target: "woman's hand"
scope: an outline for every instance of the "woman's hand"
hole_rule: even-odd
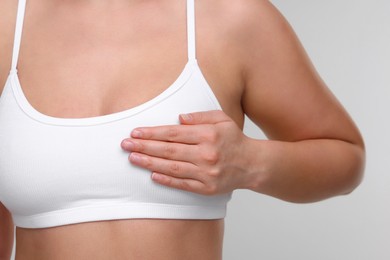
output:
[[[152,180],[160,184],[179,189],[206,195],[218,194],[231,192],[235,189],[247,187],[245,170],[248,166],[243,155],[247,138],[233,120],[223,112],[215,111],[200,112],[180,115],[181,125],[175,125],[137,128],[132,131],[131,138],[124,139],[121,144],[122,148],[130,152],[129,161],[133,164],[152,171]]]

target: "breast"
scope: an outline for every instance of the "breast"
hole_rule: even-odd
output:
[[[203,196],[166,187],[155,183],[151,180],[149,171],[131,165],[128,160],[128,154],[119,147],[121,142],[135,127],[178,124],[178,114],[183,113],[220,109],[219,105],[209,89],[205,88],[204,83],[199,71],[191,69],[188,76],[165,93],[142,105],[122,112],[99,117],[80,119],[65,119],[48,117],[38,113],[24,104],[17,95],[17,86],[6,86],[0,101],[0,199],[13,215],[14,221],[17,226],[33,228],[55,226],[89,221],[128,218],[145,218],[206,219],[221,218],[225,217],[226,203],[230,198],[230,194],[214,196]]]

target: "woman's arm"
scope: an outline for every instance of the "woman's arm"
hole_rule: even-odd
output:
[[[241,103],[243,110],[266,134],[271,140],[256,140],[245,136],[234,122],[222,112],[214,111],[181,115],[181,126],[166,126],[137,129],[127,141],[122,143],[123,148],[131,152],[130,157],[131,163],[148,169],[153,172],[152,179],[163,185],[203,194],[216,194],[244,188],[285,200],[297,202],[311,202],[351,192],[361,181],[364,164],[364,145],[358,130],[349,116],[318,75],[290,26],[282,16],[268,1],[259,0],[237,1],[228,2],[232,12],[224,25],[233,27],[237,35],[227,40],[231,45],[231,51],[237,51],[239,62],[242,66],[242,74],[245,81]]]
[[[14,236],[14,227],[12,218],[10,213],[0,201],[0,260],[9,260],[11,256],[13,244]]]
[[[361,181],[364,163],[364,145],[358,130],[347,113],[328,89],[315,70],[295,34],[286,21],[274,7],[267,1],[258,1],[258,8],[248,9],[248,23],[245,34],[249,36],[240,38],[242,46],[246,46],[249,52],[243,52],[246,79],[245,92],[242,101],[245,113],[261,128],[272,141],[256,141],[250,142],[252,155],[250,155],[254,181],[251,189],[287,200],[303,202],[322,199],[334,195],[349,193]],[[257,17],[255,11],[259,9]]]

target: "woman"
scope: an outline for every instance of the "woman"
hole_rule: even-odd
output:
[[[209,1],[203,0],[189,1],[59,1],[47,0],[25,1],[1,1],[0,42],[0,86],[0,183],[1,219],[0,250],[2,259],[9,259],[12,244],[13,225],[16,225],[16,259],[222,259],[223,225],[226,204],[234,189],[247,189],[292,202],[312,202],[351,192],[360,183],[364,161],[364,145],[358,130],[346,112],[332,95],[315,71],[288,23],[268,1],[258,0]],[[241,133],[245,113],[266,133],[270,140],[254,140]]]

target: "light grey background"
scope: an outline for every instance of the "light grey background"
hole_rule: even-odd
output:
[[[228,211],[224,249],[224,260],[390,260],[390,103],[390,0],[272,0],[291,23],[321,75],[358,124],[365,139],[368,153],[365,179],[361,186],[349,196],[336,198],[314,204],[300,205],[288,203],[247,191],[236,191]],[[245,130],[248,135],[258,138],[265,138],[249,121]]]
[[[386,260],[390,260],[390,93],[390,0],[271,0],[292,25],[324,80],[354,118],[364,136],[367,148],[367,160],[365,180],[360,187],[348,196],[335,198],[318,203],[301,205],[288,203],[247,191],[237,191],[229,206],[224,247],[224,260]],[[262,134],[248,121],[245,131],[252,137],[263,138]]]

